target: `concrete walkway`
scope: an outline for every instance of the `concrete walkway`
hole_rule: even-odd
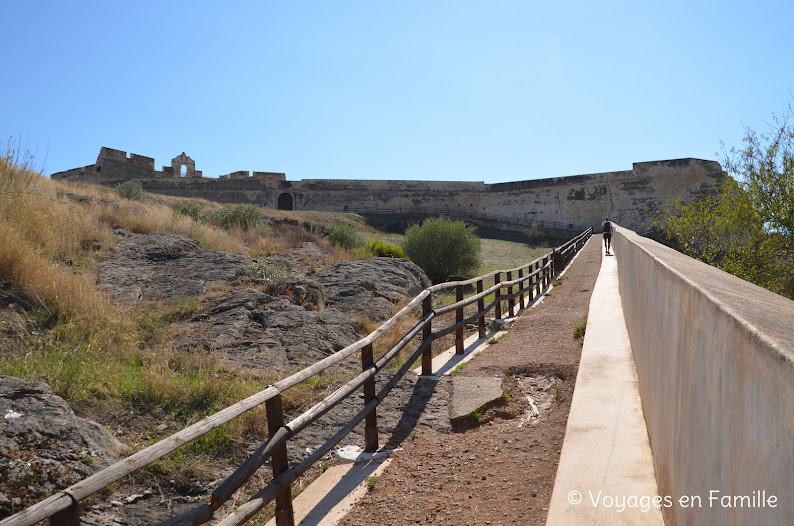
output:
[[[547,519],[547,526],[636,524],[663,525],[657,494],[652,455],[639,393],[637,375],[618,288],[617,257],[604,255],[590,304],[584,343],[561,455]]]

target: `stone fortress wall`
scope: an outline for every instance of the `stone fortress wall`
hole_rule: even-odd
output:
[[[102,147],[95,164],[53,174],[52,179],[71,180],[113,186],[128,180],[138,180],[145,190],[155,193],[192,198],[201,198],[223,203],[249,203],[264,207],[293,210],[343,211],[349,207],[394,208],[426,207],[447,209],[451,212],[495,214],[525,220],[538,220],[598,226],[606,215],[625,227],[642,231],[648,227],[650,213],[671,198],[691,199],[700,192],[708,191],[725,176],[718,162],[690,158],[673,160],[634,163],[632,170],[492,184],[480,182],[350,180],[308,179],[287,182],[285,173],[237,171],[214,178],[204,177],[201,171],[195,170],[195,162],[183,152],[160,171],[155,171],[153,158]]]

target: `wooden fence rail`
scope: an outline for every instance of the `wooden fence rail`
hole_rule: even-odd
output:
[[[422,375],[432,374],[432,342],[454,331],[456,352],[462,353],[466,325],[476,322],[480,338],[485,336],[485,317],[493,309],[496,320],[502,318],[502,302],[507,300],[509,316],[515,315],[515,298],[519,298],[519,308],[524,308],[538,298],[589,239],[593,229],[588,229],[566,243],[532,262],[514,269],[496,271],[468,280],[438,284],[424,290],[397,313],[366,337],[257,393],[198,422],[1,521],[0,526],[29,526],[47,518],[52,525],[77,526],[80,522],[79,502],[122,478],[265,402],[268,425],[268,439],[211,493],[209,502],[162,523],[170,526],[203,524],[213,519],[215,511],[232,497],[267,460],[271,460],[273,480],[219,523],[225,526],[243,524],[272,500],[276,499],[276,521],[279,526],[294,525],[289,485],[324,456],[364,419],[366,451],[374,451],[378,448],[377,406],[421,355]],[[362,371],[324,399],[286,424],[282,408],[282,392],[322,372],[360,352]],[[359,389],[363,389],[365,406],[332,437],[299,464],[289,468],[286,445],[288,441]],[[421,317],[376,361],[373,354],[373,344],[421,305]],[[409,357],[383,387],[376,393],[375,377],[417,337],[420,341]],[[432,308],[432,295],[451,289],[455,291],[455,303]],[[455,324],[433,331],[433,319],[455,311]],[[476,304],[477,311],[467,317],[464,312],[465,307]],[[476,292],[465,299],[465,287],[476,287]],[[484,280],[493,280],[493,285],[485,290]],[[486,298],[492,295],[494,300],[486,304]]]

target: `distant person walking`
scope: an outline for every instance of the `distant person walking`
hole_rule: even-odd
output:
[[[604,244],[606,251],[606,255],[610,255],[611,243],[612,234],[614,230],[614,227],[612,223],[609,219],[607,216],[601,226],[603,234]]]

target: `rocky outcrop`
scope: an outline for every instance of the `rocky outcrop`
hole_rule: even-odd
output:
[[[353,321],[346,314],[332,310],[319,310],[307,309],[308,302],[302,305],[288,296],[273,296],[251,289],[244,289],[228,293],[207,302],[201,313],[179,327],[178,347],[192,349],[199,348],[223,352],[224,361],[231,366],[248,370],[271,373],[283,373],[307,366],[355,342],[358,338]]]
[[[311,364],[353,343],[360,337],[356,331],[355,317],[367,316],[375,320],[385,319],[393,313],[395,305],[414,296],[431,283],[420,267],[405,260],[387,258],[342,262],[326,268],[308,278],[290,277],[270,283],[263,289],[255,289],[257,278],[240,276],[244,269],[253,267],[257,263],[244,255],[203,249],[187,237],[169,233],[152,233],[121,238],[117,250],[119,257],[102,263],[99,277],[102,287],[127,304],[143,301],[172,301],[203,296],[211,282],[227,282],[233,290],[218,297],[206,300],[194,319],[179,323],[175,346],[182,349],[218,352],[229,366],[271,374],[283,374]],[[302,260],[318,261],[309,255],[320,249],[316,245],[304,244],[301,253],[268,258],[262,263],[270,267],[284,263],[283,274],[298,273]]]
[[[75,416],[68,404],[61,398],[55,395],[46,384],[0,375],[0,465],[0,517],[6,516],[92,474],[108,464],[116,460],[123,447],[111,434],[98,424]]]
[[[403,259],[379,257],[365,260],[343,262],[329,266],[313,275],[312,279],[318,282],[322,285],[326,298],[326,307],[332,308],[360,316],[366,315],[375,320],[382,320],[390,317],[396,304],[404,300],[412,298],[431,285],[430,280],[418,265]]]
[[[200,248],[198,243],[185,236],[171,233],[150,233],[132,236],[119,241],[117,250],[119,257],[102,263],[99,275],[101,286],[119,300],[128,304],[143,300],[175,301],[179,299],[199,297],[205,294],[209,284],[235,279],[244,267],[251,265],[255,262],[243,254],[223,252]]]

